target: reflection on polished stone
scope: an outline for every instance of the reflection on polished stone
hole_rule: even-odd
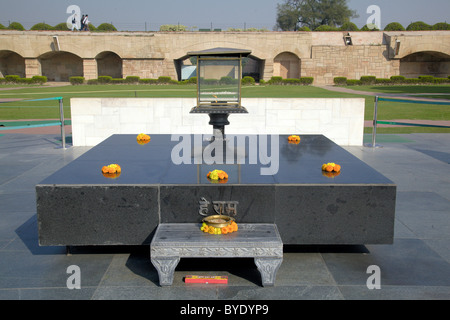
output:
[[[220,154],[210,153],[206,159],[204,151],[212,142],[204,135],[152,135],[149,143],[142,145],[136,144],[136,135],[114,135],[50,176],[36,186],[40,241],[42,245],[110,244],[114,243],[129,244],[148,243],[148,239],[159,223],[182,222],[191,223],[200,221],[198,202],[203,198],[213,201],[238,201],[239,213],[236,217],[236,222],[253,223],[277,223],[284,244],[364,244],[391,243],[393,239],[396,187],[394,183],[360,160],[322,135],[302,135],[300,144],[289,144],[288,135],[261,136],[229,135],[214,149]],[[105,163],[118,163],[122,169],[120,176],[109,180],[103,176],[100,169]],[[345,169],[332,177],[322,172],[322,164],[330,161],[338,163]],[[224,170],[229,177],[226,183],[212,183],[207,178],[208,171]],[[232,152],[220,153],[219,145]],[[273,173],[263,175],[262,168]],[[207,164],[210,159],[221,160]],[[178,157],[174,161],[174,152]]]

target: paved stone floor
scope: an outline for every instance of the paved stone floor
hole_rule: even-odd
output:
[[[149,260],[149,247],[75,247],[71,255],[66,255],[66,247],[39,247],[38,242],[35,191],[35,185],[89,149],[84,147],[62,148],[57,134],[33,135],[0,132],[0,299],[67,299],[82,300],[87,299],[212,300],[223,299],[246,300],[295,300],[312,299],[316,300],[365,299],[375,300],[412,299],[450,300],[450,134],[378,135],[377,142],[383,148],[345,147],[353,154],[398,184],[394,243],[389,245],[343,246],[308,246],[286,247],[283,262],[278,272],[275,287],[261,287],[259,273],[252,259],[182,259],[175,272],[173,287],[159,288],[157,273]],[[225,275],[229,277],[228,285],[188,285],[183,282],[183,277],[188,274],[207,275]],[[81,289],[68,289],[67,282],[71,274],[66,271],[74,264],[80,268]],[[379,266],[380,289],[369,289],[367,283],[372,274],[367,272],[371,265]]]

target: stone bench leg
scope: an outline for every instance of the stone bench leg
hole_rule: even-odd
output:
[[[276,274],[282,262],[282,257],[254,257],[254,261],[261,275],[262,281],[262,286],[274,286]]]
[[[157,270],[159,277],[160,286],[169,286],[173,284],[174,271],[180,260],[180,257],[151,257],[151,261],[154,266]]]

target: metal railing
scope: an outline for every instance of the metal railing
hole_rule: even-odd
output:
[[[21,100],[21,102],[31,102],[40,101],[57,100],[59,101],[59,105],[60,121],[51,122],[47,123],[33,124],[29,124],[25,126],[14,126],[0,127],[0,131],[5,130],[25,129],[42,127],[55,126],[59,125],[61,128],[61,132],[62,148],[66,150],[66,148],[65,125],[63,99],[62,97],[55,97],[51,98],[47,98],[28,100]]]
[[[450,102],[431,101],[417,100],[395,99],[376,96],[375,98],[374,111],[373,126],[372,139],[372,143],[365,145],[373,148],[380,147],[380,145],[377,145],[376,142],[377,124],[383,124],[403,126],[429,127],[440,128],[450,128],[450,126],[437,125],[427,124],[411,123],[390,121],[378,121],[378,105],[379,101],[383,101],[401,103],[425,104],[436,105],[450,105]]]

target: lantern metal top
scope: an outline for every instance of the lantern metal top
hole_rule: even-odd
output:
[[[250,50],[241,49],[227,48],[226,48],[219,47],[215,48],[199,51],[188,52],[187,55],[192,56],[218,56],[245,57],[251,54]]]

